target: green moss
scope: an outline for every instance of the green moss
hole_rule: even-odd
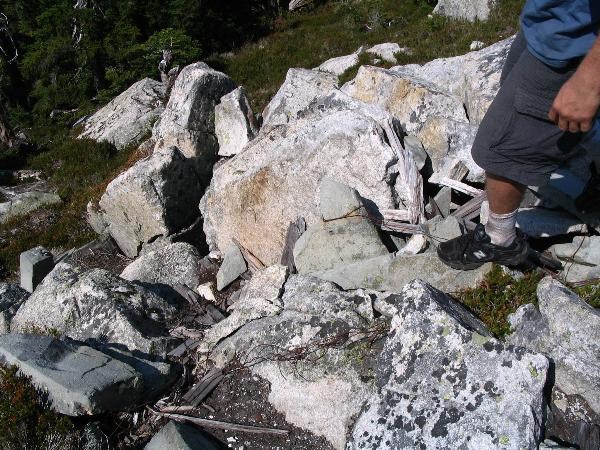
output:
[[[456,298],[476,314],[488,327],[492,333],[498,337],[502,337],[510,332],[510,325],[507,319],[508,315],[514,312],[521,306],[528,303],[537,304],[536,290],[542,275],[534,272],[527,274],[520,280],[516,280],[504,272],[500,266],[495,266],[477,288],[463,290],[457,294]]]
[[[67,417],[54,413],[49,407],[49,403],[44,395],[33,386],[29,378],[19,375],[16,367],[0,368],[0,448],[8,450],[13,449],[26,449],[59,448],[67,450],[77,448],[78,440],[73,423]]]

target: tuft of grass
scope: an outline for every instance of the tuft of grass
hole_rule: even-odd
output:
[[[41,151],[28,156],[27,167],[42,170],[47,176],[50,183],[55,186],[64,204],[41,208],[25,216],[16,217],[0,225],[0,269],[4,268],[4,274],[0,273],[0,278],[15,278],[20,253],[38,245],[48,248],[70,248],[82,245],[95,238],[95,234],[84,219],[88,201],[99,199],[109,182],[120,173],[130,167],[144,155],[135,151],[135,146],[119,151],[111,144],[89,140],[80,140],[73,137],[66,130],[52,130],[55,134],[40,145]]]
[[[79,447],[79,437],[71,420],[52,411],[46,396],[32,385],[30,378],[20,375],[15,366],[6,368],[0,366],[0,448],[7,450],[27,449],[74,450]]]
[[[456,294],[456,298],[482,320],[496,337],[500,338],[510,333],[511,328],[507,319],[508,315],[514,313],[520,306],[530,303],[537,304],[537,286],[543,275],[536,272],[527,273],[521,279],[517,280],[503,271],[500,266],[495,265],[478,287],[463,290]]]
[[[573,291],[583,299],[586,302],[591,306],[595,308],[600,308],[600,282],[597,282],[578,287],[573,288]]]
[[[363,45],[370,46],[384,42],[396,42],[403,47],[410,47],[412,55],[399,55],[399,64],[423,63],[436,58],[454,56],[468,52],[470,43],[476,39],[489,45],[513,34],[518,30],[518,18],[525,0],[500,0],[487,22],[470,22],[438,16],[429,17],[433,9],[431,2],[420,0],[332,0],[308,10],[288,13],[277,19],[274,33],[255,42],[248,43],[232,54],[213,56],[206,61],[220,70],[224,71],[240,84],[245,86],[253,106],[258,111],[263,109],[284,80],[288,69],[292,67],[314,68],[329,58],[350,54]]]

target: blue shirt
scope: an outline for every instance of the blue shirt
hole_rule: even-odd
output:
[[[569,64],[572,60],[584,57],[593,45],[598,35],[600,24],[600,0],[528,0],[521,15],[522,29],[530,51],[543,62],[553,67],[560,68]]]

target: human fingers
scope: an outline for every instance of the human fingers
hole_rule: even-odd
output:
[[[559,115],[557,111],[553,105],[548,114],[549,119],[554,123],[557,124],[558,122]]]
[[[582,121],[580,124],[580,131],[583,132],[587,132],[591,130],[592,128],[592,121]]]
[[[558,125],[561,130],[566,132],[567,131],[569,130],[569,123],[567,119],[562,116],[559,116],[558,119]]]
[[[576,133],[580,132],[580,123],[577,121],[569,121],[568,124],[568,131],[571,133]]]

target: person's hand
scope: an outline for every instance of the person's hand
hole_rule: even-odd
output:
[[[557,124],[561,130],[573,133],[589,131],[593,127],[593,122],[600,106],[600,87],[598,81],[598,74],[589,73],[586,67],[580,67],[571,78],[562,87],[554,101],[548,116],[550,120]]]

